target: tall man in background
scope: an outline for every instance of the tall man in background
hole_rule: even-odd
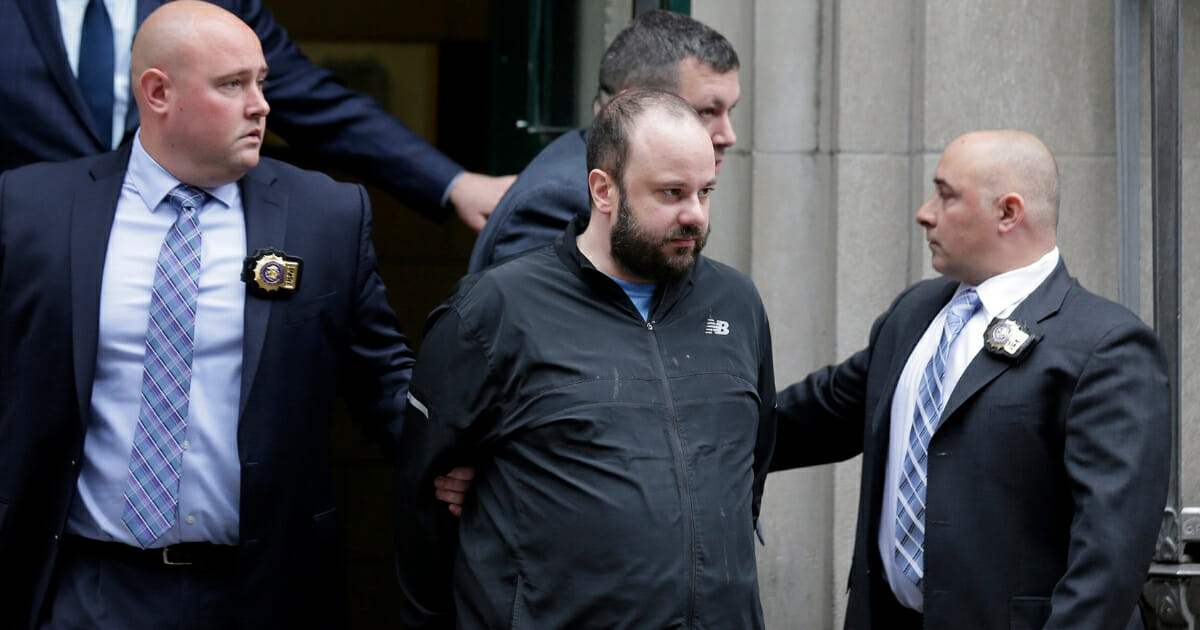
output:
[[[620,91],[637,88],[658,89],[678,94],[696,110],[711,138],[718,173],[726,151],[737,141],[729,115],[741,96],[738,76],[739,60],[733,47],[720,33],[689,17],[673,12],[658,10],[641,13],[619,33],[600,60],[599,85],[592,107],[595,114]],[[503,198],[474,245],[468,271],[476,272],[502,259],[553,241],[573,216],[589,214],[590,204],[587,183],[586,148],[587,128],[568,132],[551,143],[530,162]]]
[[[99,629],[342,627],[345,623],[339,528],[330,463],[330,433],[334,400],[341,393],[353,417],[390,448],[398,431],[413,357],[387,303],[370,239],[371,214],[365,190],[258,156],[269,108],[262,92],[268,66],[255,33],[242,20],[211,3],[178,0],[150,14],[134,40],[131,63],[142,128],[121,150],[72,161],[31,165],[0,173],[0,628]]]
[[[133,31],[163,0],[0,0],[0,87],[0,171],[38,161],[71,159],[110,150],[132,137],[139,115],[131,100],[129,62]],[[259,0],[213,0],[239,17],[258,33],[272,74],[264,92],[272,105],[271,128],[298,150],[314,153],[391,194],[431,219],[444,220],[451,207],[472,230],[479,231],[513,178],[469,173],[363,94],[349,90],[329,72],[310,63]]]
[[[841,364],[824,368],[779,393],[779,436],[772,470],[831,462],[863,453],[860,498],[846,624],[847,630],[1007,630],[1011,628],[1110,630],[1142,628],[1136,605],[1155,542],[1167,490],[1170,455],[1169,396],[1164,357],[1154,332],[1126,309],[1085,290],[1068,273],[1055,244],[1060,183],[1055,159],[1039,139],[1022,131],[1002,130],[965,134],[946,147],[934,176],[935,193],[915,214],[928,239],[933,267],[945,277],[921,282],[904,291],[873,326],[868,347]]]

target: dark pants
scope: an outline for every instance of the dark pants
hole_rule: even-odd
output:
[[[235,554],[220,554],[220,560],[209,560],[186,566],[170,566],[154,560],[153,551],[140,555],[131,548],[119,546],[115,543],[87,544],[71,537],[65,537],[47,599],[48,603],[40,626],[41,630],[223,630],[235,628],[237,616]]]

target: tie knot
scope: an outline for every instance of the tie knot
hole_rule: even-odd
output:
[[[198,210],[206,197],[206,193],[202,190],[186,184],[180,184],[168,193],[168,199],[172,206],[177,211],[181,213],[185,210]]]
[[[951,329],[955,334],[975,312],[979,308],[981,303],[977,292],[972,288],[958,295],[952,302],[947,317],[947,327]]]

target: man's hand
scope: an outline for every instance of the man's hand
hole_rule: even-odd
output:
[[[447,503],[449,511],[456,516],[461,516],[462,508],[466,493],[469,489],[475,473],[474,468],[461,467],[452,469],[447,475],[435,478],[434,483],[436,490],[435,494],[436,498]]]
[[[480,232],[500,199],[516,179],[516,175],[499,176],[499,177],[464,171],[455,181],[449,193],[449,201],[460,219],[475,232]]]

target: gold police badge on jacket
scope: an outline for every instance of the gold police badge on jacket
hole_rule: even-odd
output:
[[[1008,318],[994,318],[988,326],[984,334],[985,340],[984,348],[991,353],[1009,359],[1018,359],[1029,351],[1039,338],[1031,333],[1024,323]]]
[[[289,298],[299,287],[302,262],[301,258],[289,256],[272,248],[263,248],[255,251],[252,255],[245,258],[243,267],[242,278],[251,294],[266,298]]]

